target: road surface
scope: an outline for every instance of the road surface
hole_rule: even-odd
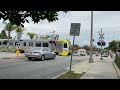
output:
[[[56,76],[62,73],[67,70],[65,68],[69,67],[70,62],[70,58],[72,57],[68,56],[64,57],[62,56],[57,56],[55,60],[51,60],[39,61],[30,61],[26,59],[12,60],[0,60],[0,79],[51,79]],[[79,63],[83,61],[88,60],[89,56],[75,56],[73,57],[73,61],[72,65]]]

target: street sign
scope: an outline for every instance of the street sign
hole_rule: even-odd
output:
[[[19,53],[20,53],[19,49],[16,50],[17,58]]]
[[[81,23],[71,23],[70,34],[72,36],[79,36],[80,32],[80,29]]]
[[[80,29],[81,23],[71,23],[70,34],[72,36],[74,36],[73,39],[73,45],[71,57],[70,66],[70,70],[68,71],[71,71],[72,61],[72,59],[74,47],[75,36],[80,36],[79,35],[80,33]]]

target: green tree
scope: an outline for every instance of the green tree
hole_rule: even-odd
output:
[[[19,26],[16,28],[16,32],[22,32],[26,30],[26,29],[21,26]]]
[[[90,46],[88,45],[83,45],[85,46],[81,47],[87,51],[90,51]]]
[[[34,33],[28,32],[27,35],[31,38],[29,39],[33,39],[34,38],[36,34]]]
[[[7,39],[7,36],[5,30],[2,30],[1,34],[0,32],[0,39]]]
[[[17,38],[18,39],[20,39],[22,36],[23,31],[27,30],[21,26],[19,26],[16,28]]]
[[[110,42],[109,43],[108,49],[112,51],[116,51],[117,43],[118,42],[114,40]]]
[[[97,51],[98,50],[97,46],[94,45],[93,48],[93,50]]]
[[[10,23],[3,22],[6,26],[5,25],[4,30],[8,32],[8,38],[9,40],[11,36],[9,35],[11,35],[11,31],[15,30],[17,27],[17,26]]]
[[[18,26],[23,26],[24,28],[24,25],[22,25],[26,22],[29,23],[28,17],[31,18],[34,23],[37,23],[41,21],[39,20],[45,20],[46,19],[50,22],[52,22],[58,20],[58,12],[60,11],[0,11],[0,21],[2,18],[5,22],[6,20],[10,21],[10,22],[13,26],[14,24]],[[65,13],[67,12],[65,11],[64,11]]]
[[[74,44],[74,50],[79,49],[80,49],[79,45],[75,44]],[[72,48],[73,46],[73,45],[71,46]]]

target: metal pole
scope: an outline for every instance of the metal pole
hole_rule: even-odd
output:
[[[56,31],[53,31],[53,40],[54,38],[54,32]]]
[[[73,40],[73,44],[71,56],[70,66],[70,70],[68,71],[71,71],[72,62],[72,58],[73,54],[74,46],[75,35],[74,34]]]
[[[100,35],[101,39],[101,60],[103,60],[102,55],[102,37],[103,39],[102,34],[103,36],[102,32],[102,28],[101,31],[101,37]]]
[[[92,51],[93,49],[93,11],[91,11],[91,34],[90,47],[90,56],[89,63],[93,63],[94,62],[93,59]]]
[[[55,31],[53,31],[53,36],[52,45],[52,49],[54,49],[53,46],[54,34]]]

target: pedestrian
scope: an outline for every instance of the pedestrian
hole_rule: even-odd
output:
[[[112,52],[110,55],[112,59],[113,57]]]

